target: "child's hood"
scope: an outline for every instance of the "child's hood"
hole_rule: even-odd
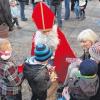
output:
[[[42,62],[38,62],[34,59],[34,55],[33,57],[27,58],[25,62],[25,65],[30,67],[35,68],[41,69],[44,65],[40,63]]]
[[[34,57],[29,57],[31,58],[27,58],[25,61],[25,63],[30,65],[34,65]]]
[[[81,78],[79,82],[79,85],[81,89],[84,93],[86,96],[94,96],[97,92],[99,85],[99,81],[98,76],[93,77],[95,78]]]

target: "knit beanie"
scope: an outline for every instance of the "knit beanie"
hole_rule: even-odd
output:
[[[83,30],[81,33],[80,31],[80,35],[79,33],[77,40],[78,38],[78,41],[87,41],[88,40],[92,42],[93,43],[95,43],[98,39],[97,35],[93,30],[89,29],[87,29]]]
[[[34,52],[35,54],[35,59],[38,61],[43,62],[47,60],[51,57],[53,53],[51,49],[47,46],[43,44],[37,44]]]
[[[100,61],[100,42],[98,42],[96,43],[90,47],[89,51],[90,55],[94,60],[99,61]]]
[[[95,61],[90,59],[85,59],[87,60],[82,61],[79,68],[81,75],[87,76],[91,76],[96,74],[98,70],[98,66],[96,62]]]

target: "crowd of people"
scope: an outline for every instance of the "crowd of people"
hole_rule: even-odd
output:
[[[29,57],[22,62],[21,66],[15,64],[12,59],[12,52],[13,50],[10,42],[8,38],[7,32],[13,29],[14,23],[16,23],[18,29],[20,29],[21,28],[18,22],[18,18],[16,4],[15,0],[11,0],[8,2],[4,0],[0,0],[0,11],[5,11],[1,8],[6,4],[5,8],[8,5],[7,13],[1,13],[5,15],[5,17],[0,17],[0,25],[2,25],[3,23],[4,28],[0,28],[0,32],[7,34],[3,37],[4,35],[0,36],[0,100],[22,100],[22,94],[21,92],[22,86],[21,86],[24,80],[27,80],[29,85],[31,89],[32,95],[31,100],[46,100],[48,95],[48,90],[50,89],[54,82],[58,82],[59,86],[56,86],[56,90],[55,95],[57,94],[56,98],[53,100],[99,100],[100,98],[100,67],[99,69],[100,63],[100,45],[99,36],[91,29],[86,29],[79,33],[77,39],[80,43],[81,46],[83,50],[83,55],[79,57],[77,57],[71,48],[66,38],[61,30],[62,25],[61,18],[57,17],[58,27],[55,23],[55,21],[56,13],[61,13],[61,8],[58,8],[61,6],[62,0],[59,1],[61,2],[54,2],[51,0],[53,2],[45,1],[47,2],[49,6],[46,5],[46,3],[38,1],[40,3],[34,2],[39,0],[33,0],[33,7],[34,7],[32,15],[32,19],[35,24],[37,28],[37,30],[35,34],[33,34],[32,45],[30,57]],[[80,15],[79,15],[75,17],[80,17],[81,15],[83,19],[85,15],[84,9],[86,8],[87,2],[85,0],[84,5],[82,5],[76,0],[74,4],[74,7],[78,12],[81,7],[83,8],[80,11]],[[26,1],[24,0],[19,0],[21,20],[23,21],[27,21],[27,18],[25,17],[24,10],[25,5]],[[65,19],[66,21],[69,17],[70,13],[69,11],[69,15],[65,9]],[[65,6],[69,3],[67,0],[65,0]],[[5,22],[8,26],[8,27],[4,24]],[[50,94],[54,94],[54,90],[53,92]],[[56,15],[60,17],[59,14]],[[68,9],[65,7],[68,10],[69,6],[68,5]],[[8,18],[7,20],[5,19]],[[13,23],[12,21],[13,18]]]
[[[5,0],[1,0],[0,3],[2,12],[6,12],[4,13],[1,13],[1,17],[2,17],[0,20],[0,24],[4,23],[4,22],[9,26],[9,30],[12,31],[13,29],[14,24],[16,23],[16,24],[19,30],[20,29],[22,28],[19,25],[18,21],[19,15],[21,19],[21,21],[27,21],[28,19],[27,17],[26,19],[25,9],[25,5],[29,4],[31,2],[33,7],[34,9],[34,7],[38,2],[42,1],[46,3],[54,13],[56,16],[56,20],[58,21],[54,21],[58,23],[58,26],[62,28],[62,15],[61,17],[62,13],[62,1],[64,1],[65,9],[65,18],[63,19],[68,20],[70,16],[70,0],[30,0],[32,1],[26,0],[7,0],[7,3]],[[85,9],[87,4],[87,0],[71,0],[71,10],[75,12],[76,18],[79,19],[83,20],[85,17]],[[19,12],[19,8],[18,10],[17,7],[18,3],[20,7],[20,11]],[[6,8],[7,6],[7,10]],[[18,14],[20,13],[20,15]],[[5,14],[6,13],[6,16]]]

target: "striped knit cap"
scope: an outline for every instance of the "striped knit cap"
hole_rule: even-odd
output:
[[[98,61],[100,61],[100,42],[98,42],[96,43],[90,47],[89,52],[91,57]]]
[[[35,59],[38,61],[43,62],[47,60],[51,57],[53,53],[51,49],[47,46],[43,44],[38,44],[38,46],[37,44],[34,52],[35,54]]]

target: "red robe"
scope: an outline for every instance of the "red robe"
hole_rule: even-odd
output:
[[[54,62],[54,66],[56,66],[55,69],[57,73],[58,77],[58,81],[61,83],[63,83],[65,79],[67,73],[68,65],[67,60],[66,62],[66,57],[69,57],[74,58],[75,56],[75,55],[70,46],[67,40],[66,39],[66,38],[59,28],[57,29],[58,33],[57,31],[58,35],[59,40],[60,38],[60,43],[59,43],[57,48],[55,52]],[[35,49],[34,40],[34,36],[36,35],[33,35],[33,40],[32,44],[31,55],[34,55],[34,47]]]

